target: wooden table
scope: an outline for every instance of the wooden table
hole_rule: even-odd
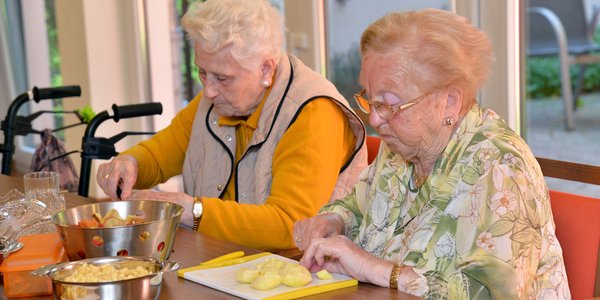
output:
[[[214,238],[179,227],[170,260],[179,261],[184,268],[196,265],[200,262],[235,251],[242,250],[247,254],[259,253],[260,251],[235,244],[227,241]],[[176,272],[165,273],[160,299],[230,299],[236,297],[178,277]],[[368,284],[361,283],[357,286],[341,289],[303,298],[304,299],[422,299],[408,294]],[[15,188],[22,190],[22,178],[0,175],[0,196]],[[94,202],[94,200],[73,194],[65,194],[67,208]],[[279,253],[288,257],[297,255],[293,251]],[[51,299],[51,296],[45,297],[28,298],[31,299]],[[0,292],[0,298],[5,296]]]

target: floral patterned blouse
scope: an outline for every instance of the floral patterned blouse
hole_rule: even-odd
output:
[[[376,160],[363,173],[354,190],[343,199],[328,204],[320,212],[337,212],[345,221],[346,235],[362,248],[380,258],[412,266],[421,278],[408,283],[409,293],[427,298],[474,299],[570,299],[570,294],[561,249],[556,236],[547,187],[539,166],[525,142],[503,122],[497,114],[490,110],[483,110],[476,104],[463,120],[423,185],[419,189],[409,188],[409,180],[412,176],[413,165],[390,150],[383,142]]]

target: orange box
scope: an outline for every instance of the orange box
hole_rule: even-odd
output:
[[[0,270],[3,274],[4,280],[4,293],[9,298],[28,297],[46,295],[52,295],[52,283],[50,278],[32,275],[31,276],[30,272],[44,265],[59,263],[67,260],[58,232],[43,234],[30,235],[21,237],[20,240],[24,245],[22,249],[16,252],[11,253],[5,261],[0,266]]]

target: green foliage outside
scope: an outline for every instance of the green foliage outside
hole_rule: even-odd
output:
[[[49,53],[50,61],[51,85],[54,87],[63,85],[62,84],[61,63],[60,58],[58,44],[58,40],[56,24],[55,1],[53,0],[46,0],[46,20],[48,36]]]
[[[81,121],[87,124],[94,118],[96,114],[89,104],[85,106],[76,110],[81,119]]]
[[[45,0],[45,9],[47,32],[50,66],[50,79],[52,88],[53,87],[63,86],[63,80],[62,76],[60,55],[58,45],[58,33],[56,23],[56,17],[55,0]],[[58,128],[64,126],[64,115],[60,113],[53,114],[55,127]],[[53,111],[63,111],[62,99],[53,99]],[[57,137],[64,140],[64,131],[56,132]]]
[[[194,96],[201,90],[202,84],[199,77],[198,68],[194,62],[194,54],[193,47],[184,30],[180,30],[182,43],[181,45],[182,59],[180,66],[181,77],[183,81],[184,93],[183,98],[190,102]],[[199,1],[205,1],[203,0],[177,0],[175,4],[178,18],[178,23],[185,13],[187,8],[193,3]],[[185,55],[186,47],[189,52],[189,57]],[[192,90],[190,93],[186,87],[192,86]],[[191,78],[188,79],[188,73]],[[192,82],[188,82],[189,79]]]

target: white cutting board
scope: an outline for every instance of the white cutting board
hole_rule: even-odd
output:
[[[317,278],[315,273],[312,274],[313,278],[312,282],[303,287],[289,287],[283,284],[271,290],[263,291],[254,289],[248,284],[238,283],[235,279],[236,271],[242,268],[255,268],[255,265],[265,260],[272,258],[276,258],[291,263],[299,263],[296,261],[279,255],[273,254],[248,262],[230,266],[192,271],[184,273],[184,278],[221,291],[246,299],[262,299],[296,291],[305,293],[297,296],[305,296],[309,294],[314,294],[340,288],[334,285],[346,282],[347,286],[356,285],[357,281],[350,277],[338,274],[332,274],[333,278],[328,280],[322,280]],[[286,295],[290,297],[294,297],[294,294]]]

